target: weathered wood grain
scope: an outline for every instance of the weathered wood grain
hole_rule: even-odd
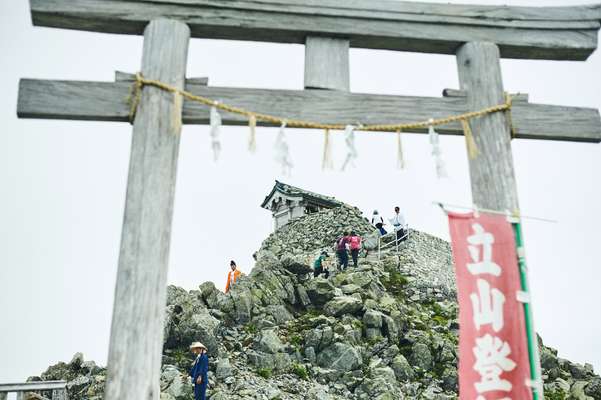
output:
[[[140,34],[148,21],[153,18],[166,17],[180,20],[190,25],[193,37],[291,43],[304,43],[307,36],[326,36],[349,39],[351,47],[382,49],[432,53],[454,54],[460,45],[469,41],[490,41],[498,44],[502,57],[567,60],[584,60],[596,49],[601,7],[597,5],[574,7],[535,7],[477,6],[385,1],[355,1],[253,0],[234,0],[228,1],[200,0],[30,0],[34,25],[114,33]]]
[[[462,90],[452,89],[447,88],[443,90],[443,93],[442,93],[444,97],[467,97],[467,92]],[[528,102],[529,100],[529,95],[525,93],[513,93],[509,95],[511,95],[512,99],[513,102],[517,102],[519,101],[524,102]]]
[[[377,123],[406,123],[463,113],[468,110],[466,97],[437,98],[349,93],[320,90],[306,90],[302,91],[214,87],[187,83],[186,89],[194,93],[257,112],[272,114],[283,117],[341,124],[358,121],[364,124]],[[127,122],[129,113],[128,98],[131,84],[126,82],[89,82],[22,79],[20,85],[17,111],[20,118],[114,121]],[[601,141],[601,119],[597,109],[588,108],[533,104],[516,100],[512,112],[512,116],[517,138],[575,141],[596,143]],[[184,101],[183,122],[187,124],[209,124],[209,108],[197,103]],[[243,117],[228,113],[222,113],[223,123],[227,125],[247,125],[248,121]],[[463,135],[460,124],[449,124],[436,129],[442,134]],[[259,121],[259,126],[270,126]],[[427,130],[415,130],[423,134]]]
[[[160,393],[159,383],[164,329],[164,314],[166,299],[167,275],[174,194],[181,125],[177,122],[182,109],[176,105],[172,94],[153,87],[144,87],[133,129],[129,172],[110,341],[105,399],[110,400],[135,399],[158,400]],[[184,85],[190,30],[184,23],[160,18],[151,22],[145,30],[142,71],[145,77],[160,80],[182,89]]]
[[[519,211],[519,205],[512,157],[510,125],[505,113],[496,113],[470,121],[473,134],[479,153],[475,158],[469,160],[473,203],[479,207],[495,210],[515,212]],[[461,47],[457,54],[457,60],[461,90],[467,91],[467,100],[469,109],[474,111],[500,103],[504,101],[504,94],[498,47],[493,43],[471,42]]]
[[[135,74],[119,71],[115,71],[115,82],[133,82],[135,79]],[[208,85],[209,77],[190,77],[185,80],[186,84]]]
[[[13,383],[4,383],[0,384],[0,393],[17,392],[31,391],[52,390],[61,390],[66,389],[67,381],[33,381],[35,382]]]
[[[349,40],[343,39],[310,36],[306,38],[305,51],[304,87],[314,89],[325,89],[346,91],[350,91],[350,73],[349,50]]]

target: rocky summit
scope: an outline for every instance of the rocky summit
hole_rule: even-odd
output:
[[[291,222],[268,237],[256,254],[256,264],[250,274],[241,278],[227,295],[207,281],[191,292],[171,285],[168,290],[162,375],[160,380],[161,400],[193,399],[192,387],[186,373],[194,359],[188,349],[190,343],[199,339],[208,347],[210,356],[209,395],[212,400],[271,400],[456,399],[458,388],[457,364],[458,316],[453,269],[449,244],[442,240],[414,230],[398,251],[386,250],[378,257],[376,233],[357,208],[343,206],[304,216]],[[557,351],[545,346],[539,341],[546,399],[601,400],[601,378],[595,374],[591,365],[580,365],[557,357]],[[68,380],[69,399],[102,399],[106,370],[77,354],[70,363],[59,363],[32,380]],[[312,262],[323,249],[331,252],[336,238],[351,228],[364,236],[367,250],[359,258],[359,267],[336,272],[334,256],[329,259],[332,273],[329,279],[311,277]],[[50,395],[42,393],[30,398],[43,398]]]

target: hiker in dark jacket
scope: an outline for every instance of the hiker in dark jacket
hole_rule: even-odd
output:
[[[207,349],[201,342],[193,342],[189,349],[197,356],[189,373],[190,376],[194,385],[194,396],[195,400],[206,400],[206,392],[208,384],[208,373],[209,367],[208,362]]]
[[[347,269],[349,259],[348,258],[347,243],[348,245],[348,232],[344,232],[343,236],[338,239],[335,244],[336,252],[338,259],[340,268],[343,270]]]

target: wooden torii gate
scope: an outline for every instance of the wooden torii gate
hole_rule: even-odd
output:
[[[141,72],[145,76],[200,95],[257,112],[345,125],[359,117],[363,123],[406,123],[476,110],[505,102],[499,58],[563,60],[585,60],[596,49],[601,17],[601,5],[547,8],[434,4],[377,0],[161,0],[30,0],[33,25],[111,33],[145,35]],[[181,120],[187,124],[208,124],[209,109],[186,100],[180,110],[170,93],[146,86],[143,91],[134,123],[126,202],[115,297],[108,365],[106,399],[158,399],[169,244]],[[306,44],[305,91],[212,87],[203,82],[185,79],[189,37]],[[349,47],[456,55],[461,89],[444,98],[374,95],[349,93]],[[127,122],[131,110],[127,100],[133,82],[120,75],[115,82],[20,80],[18,114],[21,118],[38,118]],[[480,155],[469,161],[473,202],[481,208],[519,211],[510,142],[510,125],[505,114],[497,113],[470,121]],[[511,111],[515,138],[590,142],[601,142],[601,122],[597,109],[531,104],[523,97],[515,100]],[[454,123],[439,127],[439,133],[463,135],[461,124]],[[223,114],[223,124],[242,125],[249,122],[239,115]]]

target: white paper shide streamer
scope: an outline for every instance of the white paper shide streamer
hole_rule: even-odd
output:
[[[448,177],[444,161],[442,157],[442,152],[440,146],[439,139],[439,135],[431,124],[429,127],[429,139],[431,144],[432,150],[432,155],[435,160],[436,170],[437,176],[439,179]],[[431,118],[429,122],[434,122]]]
[[[345,129],[345,142],[347,149],[347,155],[343,164],[341,170],[344,171],[348,165],[355,166],[354,161],[358,156],[358,154],[355,145],[355,128],[351,125],[347,125]]]
[[[278,134],[276,138],[275,147],[275,161],[281,166],[283,175],[290,175],[291,170],[293,166],[290,156],[289,149],[286,139],[285,132],[286,122],[283,122],[279,130]]]
[[[402,138],[401,136],[402,132],[400,130],[396,132],[397,152],[397,169],[402,170],[404,170],[406,166],[405,158],[404,158],[402,142]]]
[[[221,152],[220,133],[222,123],[222,119],[216,107],[212,106],[210,110],[210,133],[212,150],[213,150],[214,161],[217,161]]]

